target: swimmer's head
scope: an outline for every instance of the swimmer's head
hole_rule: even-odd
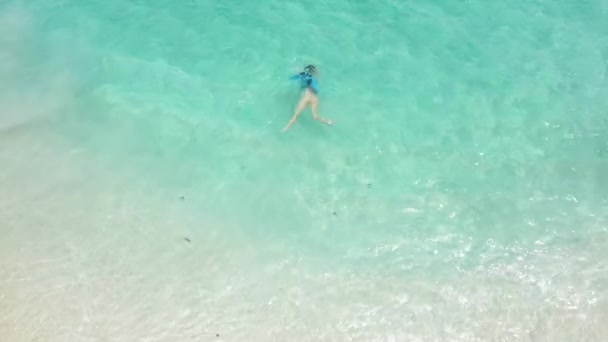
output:
[[[304,69],[305,72],[311,74],[311,75],[315,75],[317,72],[317,70],[315,66],[313,65],[307,65]]]

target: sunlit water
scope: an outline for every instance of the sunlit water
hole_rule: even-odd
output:
[[[277,1],[137,1],[5,0],[0,6],[0,340],[13,341],[606,341],[608,319],[608,1],[575,1]],[[311,62],[320,69],[320,114],[335,121],[333,128],[318,124],[305,112],[287,133],[280,134],[298,98],[298,88],[286,78]]]

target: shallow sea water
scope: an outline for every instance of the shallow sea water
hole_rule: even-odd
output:
[[[11,341],[600,341],[608,335],[608,227],[608,1],[572,1],[295,1],[86,1],[0,1],[0,335]],[[287,133],[280,134],[298,98],[298,89],[286,78],[311,62],[320,68],[320,114],[335,121],[332,127],[321,126],[304,113]]]

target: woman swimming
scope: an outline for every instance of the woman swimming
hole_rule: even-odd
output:
[[[328,125],[332,125],[332,121],[321,118],[317,113],[317,109],[319,101],[317,95],[319,91],[318,83],[315,77],[317,73],[316,67],[313,65],[309,65],[304,68],[304,71],[290,77],[291,80],[299,80],[303,91],[299,102],[295,108],[291,119],[283,129],[283,132],[287,131],[296,120],[308,103],[311,107],[311,112],[314,119]]]

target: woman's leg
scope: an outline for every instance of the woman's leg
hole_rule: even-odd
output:
[[[303,93],[299,102],[295,108],[291,119],[283,129],[282,131],[284,132],[288,130],[290,126],[294,123],[299,115],[303,110],[307,104],[310,100],[310,95],[307,91],[303,92]]]
[[[303,111],[308,102],[310,102],[310,94],[309,96],[308,92],[304,92],[301,97],[297,105],[294,109],[293,116],[295,119]]]
[[[311,111],[312,115],[315,120],[319,121],[328,125],[332,125],[332,121],[331,120],[327,120],[319,116],[317,110],[319,102],[317,98],[316,100],[316,97],[313,97],[311,101]]]

